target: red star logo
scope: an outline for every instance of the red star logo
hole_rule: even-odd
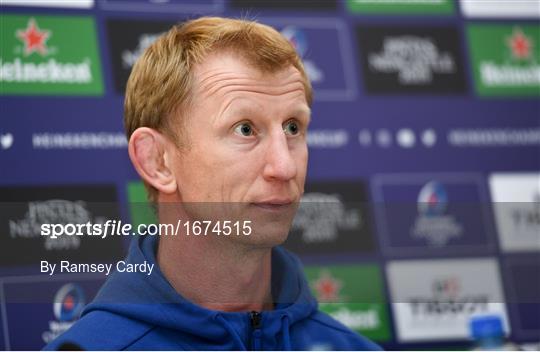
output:
[[[526,59],[530,58],[531,54],[531,50],[533,45],[529,37],[525,36],[521,29],[515,28],[511,37],[507,39],[507,43],[512,52],[513,57],[517,59]]]
[[[333,278],[329,272],[324,271],[317,280],[314,284],[314,287],[317,292],[318,299],[322,302],[335,302],[339,300],[339,292],[342,286],[341,281]]]
[[[26,56],[34,52],[39,52],[42,56],[46,55],[48,50],[46,46],[46,42],[50,36],[50,31],[46,30],[40,30],[34,18],[30,18],[28,22],[26,30],[17,30],[16,34],[17,38],[21,40],[25,45],[24,52]]]

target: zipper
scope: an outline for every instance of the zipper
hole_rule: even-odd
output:
[[[261,341],[262,333],[261,329],[262,325],[262,313],[255,311],[251,311],[249,314],[250,325],[252,330],[251,335],[251,350],[262,350]]]

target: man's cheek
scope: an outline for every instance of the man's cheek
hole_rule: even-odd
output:
[[[307,151],[305,153],[301,153],[296,159],[297,171],[299,175],[301,175],[305,176],[305,175],[307,171],[308,160],[308,156]]]

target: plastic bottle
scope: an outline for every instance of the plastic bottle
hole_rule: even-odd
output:
[[[496,350],[505,351],[515,351],[520,349],[517,346],[510,343],[506,343],[502,320],[500,316],[496,315],[484,315],[470,318],[469,326],[471,335],[475,343],[475,351],[492,351]]]

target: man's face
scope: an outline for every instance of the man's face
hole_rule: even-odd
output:
[[[180,199],[188,210],[191,202],[205,202],[187,212],[191,217],[201,219],[215,217],[217,204],[229,215],[221,220],[252,220],[253,233],[249,236],[237,236],[241,242],[266,246],[278,244],[285,240],[304,188],[308,156],[306,136],[310,115],[300,72],[292,66],[273,74],[264,74],[233,54],[220,53],[210,56],[201,64],[197,66],[194,73],[195,81],[193,105],[186,114],[185,133],[188,137],[189,147],[178,152],[173,164]]]

